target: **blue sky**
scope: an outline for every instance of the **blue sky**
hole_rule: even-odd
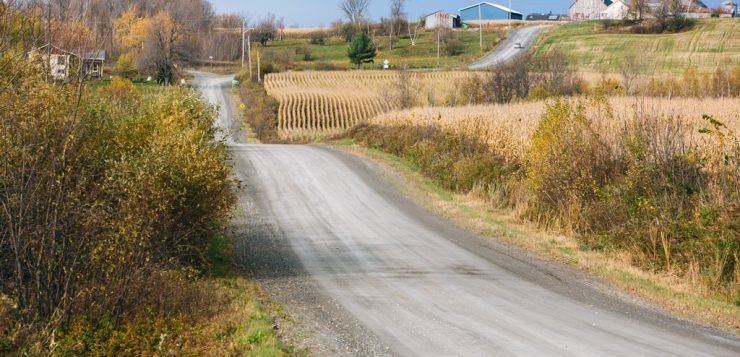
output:
[[[326,25],[342,16],[337,5],[339,0],[316,0],[312,1],[290,0],[211,0],[219,13],[230,12],[247,13],[254,20],[271,11],[279,17],[284,17],[287,25],[311,26]],[[441,9],[456,13],[459,9],[478,2],[474,0],[408,0],[407,11],[409,16],[415,19],[424,14]],[[572,0],[512,0],[512,8],[525,14],[533,12],[546,12],[551,11],[555,12],[566,13]],[[375,19],[388,15],[388,0],[372,0],[372,5],[370,10],[371,16]],[[508,7],[508,0],[498,2]]]

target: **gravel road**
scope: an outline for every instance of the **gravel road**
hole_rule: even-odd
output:
[[[512,31],[508,38],[498,46],[495,50],[485,57],[475,62],[468,67],[472,70],[480,70],[495,67],[496,65],[506,63],[514,60],[520,55],[524,53],[533,45],[536,40],[538,35],[545,29],[551,27],[551,25],[541,25],[537,26],[529,26],[520,28]],[[520,43],[523,48],[519,49],[515,48],[515,43]]]
[[[494,355],[643,356],[740,356],[740,339],[672,317],[647,305],[624,296],[591,277],[560,264],[544,261],[508,246],[471,234],[411,203],[383,179],[371,163],[326,147],[290,145],[247,145],[237,138],[232,146],[236,175],[247,187],[239,191],[239,209],[234,219],[233,232],[245,267],[299,323],[298,334],[315,355],[490,356]],[[227,96],[209,92],[229,89],[218,84],[230,78],[196,73],[195,83],[212,99]],[[229,131],[239,124],[229,123],[231,109],[217,122]]]

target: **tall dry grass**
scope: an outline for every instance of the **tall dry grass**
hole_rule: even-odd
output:
[[[606,99],[602,97],[451,108],[421,108],[387,113],[371,119],[350,134],[360,143],[404,157],[420,167],[422,173],[449,189],[481,195],[495,205],[512,209],[522,217],[548,227],[559,229],[578,237],[584,249],[600,250],[628,256],[631,263],[639,268],[671,274],[690,282],[694,290],[740,303],[740,244],[737,227],[740,205],[739,156],[740,101],[733,99],[672,99],[621,97]]]
[[[461,107],[424,107],[386,113],[368,120],[369,125],[392,126],[402,125],[425,126],[432,125],[455,132],[475,134],[498,151],[519,159],[524,159],[531,139],[546,108],[547,101],[536,101],[497,105],[481,105]],[[706,99],[686,98],[674,99],[639,97],[616,97],[609,99],[613,111],[613,115],[590,108],[589,116],[592,120],[595,127],[605,140],[613,145],[617,144],[623,127],[635,118],[636,112],[651,113],[660,118],[678,118],[689,128],[685,132],[687,142],[708,148],[713,146],[710,138],[699,133],[699,129],[706,127],[706,121],[702,119],[703,114],[708,114],[723,123],[735,133],[740,132],[740,100],[733,98],[710,98]]]

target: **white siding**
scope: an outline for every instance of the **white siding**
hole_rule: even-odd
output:
[[[617,20],[621,20],[627,17],[629,10],[629,6],[623,2],[618,0],[613,3],[607,9],[601,13],[601,19]]]
[[[437,12],[427,16],[425,19],[425,29],[433,29],[441,27],[444,28],[454,28],[454,23],[455,15],[449,14],[442,12]]]
[[[601,17],[601,13],[605,11],[607,7],[602,0],[576,0],[570,8],[569,15],[572,20],[596,20]]]
[[[66,80],[69,74],[70,56],[61,54],[52,54],[49,58],[49,66],[52,77],[55,80]]]

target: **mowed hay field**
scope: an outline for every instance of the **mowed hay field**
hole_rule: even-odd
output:
[[[272,74],[265,77],[265,88],[268,94],[278,100],[278,136],[283,139],[310,139],[342,133],[348,129],[373,117],[400,107],[401,73],[397,71],[313,71],[309,72],[291,72]],[[475,75],[469,72],[406,72],[410,99],[416,106],[442,105],[450,93],[454,93],[459,80]]]
[[[533,135],[546,108],[548,101],[539,101],[497,105],[485,105],[462,107],[431,107],[389,112],[368,120],[369,125],[386,126],[436,126],[444,130],[455,132],[472,134],[479,137],[498,152],[517,160],[524,160]],[[710,127],[709,123],[703,119],[703,115],[709,115],[725,125],[736,136],[740,129],[740,101],[735,98],[725,99],[671,99],[632,97],[616,97],[608,100],[614,115],[610,115],[600,107],[589,107],[589,119],[593,121],[594,129],[608,142],[615,143],[627,123],[633,120],[638,113],[646,113],[654,117],[669,120],[678,119],[687,127],[685,140],[700,147],[712,145],[708,136],[699,133],[699,129]]]
[[[718,67],[730,67],[740,63],[740,22],[736,19],[700,19],[691,31],[672,34],[635,34],[605,33],[600,22],[589,22],[573,23],[553,28],[543,38],[542,44],[537,50],[538,55],[557,49],[563,51],[582,71],[606,71],[617,72],[624,58],[629,55],[635,55],[644,63],[646,72],[651,74],[683,72],[691,66],[695,66],[699,72],[712,72]]]

